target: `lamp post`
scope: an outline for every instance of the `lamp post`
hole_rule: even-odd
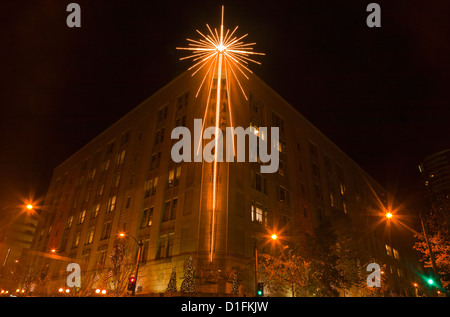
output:
[[[142,240],[140,240],[138,241],[134,236],[130,235],[125,235],[124,233],[120,233],[119,236],[122,237],[130,237],[134,239],[134,240],[137,244],[139,248],[138,249],[137,260],[135,274],[136,285],[137,285],[138,274],[140,261],[141,251],[143,244]],[[130,295],[134,296],[135,294],[135,290],[136,286],[135,286],[132,290],[132,294]]]
[[[258,287],[258,247],[261,246],[264,241],[257,245],[256,241],[256,237],[254,241],[254,246],[255,264],[255,294],[257,297]],[[274,240],[276,240],[278,236],[275,233],[271,235],[271,239]]]
[[[430,258],[434,275],[438,280],[438,283],[439,287],[442,287],[435,260],[434,254],[432,250],[427,231],[425,226],[420,211],[419,214],[419,218],[421,225],[426,244],[430,255]],[[390,219],[393,217],[393,213],[389,212],[385,214],[387,218]],[[409,226],[405,226],[414,233],[418,235],[419,233],[415,230],[409,227]],[[434,284],[431,282],[432,283],[429,282],[430,285]],[[428,279],[431,280],[432,282],[432,279]]]

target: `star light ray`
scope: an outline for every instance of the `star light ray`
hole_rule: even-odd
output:
[[[257,43],[245,43],[241,41],[249,35],[235,36],[238,26],[236,26],[230,33],[230,29],[224,30],[224,6],[222,6],[220,28],[211,28],[208,23],[206,25],[208,32],[205,34],[198,30],[195,31],[202,37],[198,40],[188,39],[188,47],[177,47],[176,49],[189,51],[191,55],[180,58],[180,60],[192,59],[193,65],[187,69],[192,72],[191,77],[205,69],[201,82],[195,97],[197,98],[208,76],[211,76],[211,80],[208,90],[208,99],[206,105],[200,138],[203,134],[214,80],[217,79],[216,85],[215,130],[215,150],[213,168],[212,211],[211,218],[210,259],[212,263],[214,251],[215,225],[217,193],[218,145],[218,136],[220,123],[221,93],[222,77],[225,77],[225,81],[224,88],[227,92],[227,96],[230,124],[232,124],[232,120],[230,90],[230,80],[234,79],[238,85],[241,92],[247,101],[248,99],[238,75],[243,75],[248,81],[249,77],[246,73],[253,73],[248,67],[250,63],[262,64],[249,56],[255,55],[260,56],[266,54],[253,51],[253,46]],[[197,156],[200,150],[201,139],[198,146]],[[235,155],[234,150],[234,141],[233,144],[233,155]]]

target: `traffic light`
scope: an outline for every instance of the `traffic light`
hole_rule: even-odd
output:
[[[127,290],[129,291],[133,291],[135,290],[136,282],[136,278],[134,277],[130,277],[128,283],[128,285]]]
[[[257,291],[256,293],[258,297],[260,297],[264,296],[264,283],[258,283],[257,286]]]

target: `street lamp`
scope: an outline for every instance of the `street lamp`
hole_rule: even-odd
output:
[[[423,233],[427,247],[427,248],[429,252],[433,270],[434,271],[434,275],[438,280],[438,284],[441,285],[440,278],[438,274],[437,267],[435,261],[434,253],[433,252],[431,246],[426,229],[421,215],[419,211],[419,217]],[[433,278],[432,280],[431,278],[427,280],[427,281],[430,286],[434,284]],[[386,212],[386,217],[389,219],[393,217],[392,213],[388,212],[387,214]],[[419,233],[415,230],[409,227],[409,226],[405,226],[414,233],[418,235]]]
[[[139,247],[138,250],[137,261],[135,273],[135,279],[137,283],[137,281],[139,268],[141,252],[142,246],[144,245],[141,239],[138,241],[135,237],[131,235],[127,235],[124,233],[119,233],[119,237],[125,237],[125,238],[129,237],[133,238]],[[132,295],[133,297],[135,294],[135,287],[133,287],[131,296]]]
[[[255,292],[256,296],[260,295],[258,293],[258,247],[262,245],[264,242],[265,241],[261,242],[258,246],[256,243],[256,239],[255,238],[254,245],[255,263]],[[271,238],[273,241],[277,239],[278,238],[277,234],[273,233],[271,236]]]

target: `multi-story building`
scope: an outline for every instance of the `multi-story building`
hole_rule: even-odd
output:
[[[346,214],[354,220],[353,225],[365,234],[366,248],[376,258],[392,255],[391,272],[401,278],[411,278],[402,249],[384,238],[380,227],[375,228],[375,222],[383,217],[383,202],[388,195],[385,190],[295,109],[254,74],[242,84],[247,100],[234,82],[222,85],[221,127],[253,127],[252,131],[260,137],[259,127],[278,127],[280,136],[276,148],[279,153],[279,167],[276,173],[260,173],[260,162],[218,162],[215,174],[213,164],[205,161],[175,163],[171,156],[171,148],[178,140],[171,139],[171,131],[181,125],[194,132],[194,118],[203,119],[207,127],[215,124],[214,96],[208,101],[208,92],[205,88],[196,96],[201,80],[186,71],[157,92],[83,147],[55,169],[41,213],[41,219],[32,245],[29,270],[37,270],[42,277],[53,277],[56,289],[65,282],[65,268],[69,262],[80,263],[84,277],[110,265],[110,256],[116,243],[126,241],[125,248],[132,257],[132,263],[137,257],[138,241],[142,241],[137,288],[137,293],[164,293],[174,266],[178,277],[182,277],[187,258],[191,255],[194,263],[197,290],[204,293],[231,293],[231,272],[252,262],[256,243],[275,231],[283,242],[283,235],[314,235],[314,229],[333,214]],[[121,240],[118,233],[125,233],[131,239]],[[249,284],[254,285],[253,275],[248,273]],[[192,132],[192,145],[199,135]],[[392,250],[386,254],[387,247],[396,249],[394,255]],[[203,149],[209,140],[203,140]]]
[[[450,150],[448,149],[427,156],[419,166],[419,169],[422,175],[428,199],[433,206],[437,208],[446,208],[448,211],[450,207]]]
[[[8,288],[15,289],[15,287],[22,277],[24,266],[22,255],[24,250],[26,250],[30,248],[38,222],[38,215],[33,211],[29,210],[23,206],[17,206],[10,209],[7,219],[3,219],[4,223],[0,231],[0,288]]]

